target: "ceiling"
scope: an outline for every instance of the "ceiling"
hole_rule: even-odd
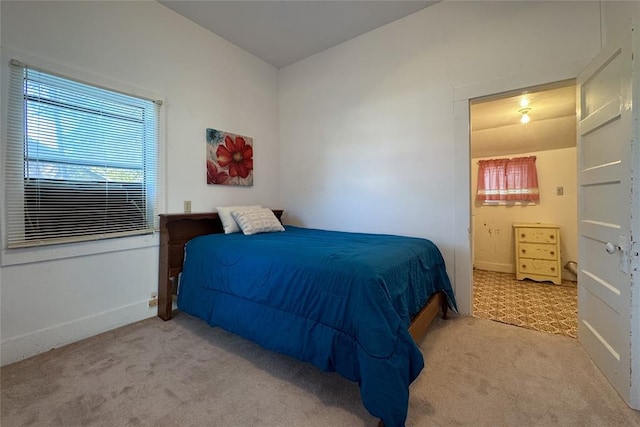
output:
[[[471,124],[471,158],[477,158],[518,154],[572,147],[576,146],[576,91],[575,82],[571,80],[543,86],[516,91],[472,101],[470,106]],[[524,125],[520,121],[522,114],[517,111],[523,108],[520,103],[524,97],[528,100],[530,122]]]
[[[247,1],[157,0],[162,4],[190,20],[278,68],[286,66],[432,5],[438,1],[405,1],[401,0],[373,1],[364,0],[344,1],[319,0]],[[470,109],[471,117],[471,154],[472,158],[520,154],[575,146],[576,137],[575,108],[575,83],[570,81],[496,95],[472,101]],[[531,122],[525,125],[520,123],[519,103],[524,94],[529,100]]]
[[[432,5],[438,1],[366,1],[362,0],[352,1],[217,1],[159,0],[159,2],[183,16],[278,68],[286,66]]]

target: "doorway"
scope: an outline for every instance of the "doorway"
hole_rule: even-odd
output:
[[[557,82],[471,99],[469,111],[470,117],[471,242],[473,290],[472,312],[474,316],[545,332],[577,337],[577,286],[574,266],[577,259],[577,200],[575,79],[570,79]],[[476,201],[478,165],[479,160],[524,158],[536,158],[540,200],[536,202],[490,201]],[[550,268],[555,272],[561,271],[562,281],[557,277],[553,285],[544,274],[533,274],[516,280],[516,256],[513,224],[541,224],[557,227],[558,241],[556,245],[534,244],[533,249],[546,251],[541,260],[531,259],[530,251],[522,261],[537,268]]]
[[[469,103],[471,99],[503,92],[520,87],[530,87],[548,82],[570,79],[582,74],[588,65],[599,67],[589,60],[584,60],[540,69],[530,70],[518,75],[513,75],[490,81],[486,81],[454,89],[454,190],[453,194],[454,216],[454,243],[455,247],[452,277],[460,314],[471,315],[473,295],[472,278],[471,230],[472,224],[471,219],[470,192],[471,184],[469,131],[470,127]],[[622,386],[618,391],[632,408],[638,408],[640,403],[638,388],[640,381],[639,370],[624,369],[619,371],[630,375],[623,379]],[[630,340],[630,351],[626,360],[631,363],[635,361],[639,347],[635,322],[629,322],[630,333],[624,335]],[[635,236],[639,235],[640,223],[636,217],[625,214],[624,219],[630,221],[630,229]],[[629,319],[637,318],[640,311],[638,304],[627,306],[631,299],[627,298],[623,303],[630,311]],[[632,102],[618,105],[619,110],[626,108],[623,113],[637,117],[638,112],[630,109]],[[632,78],[619,80],[621,87],[632,87],[626,83],[631,81],[637,90],[637,73]],[[600,368],[601,364],[596,359],[596,354],[585,346],[583,336],[579,335],[580,341]],[[637,149],[629,159],[634,167],[640,165]],[[638,284],[638,276],[630,276],[630,289],[635,289]],[[633,46],[640,46],[638,32],[630,32],[634,41]],[[579,309],[581,314],[592,310],[581,301]],[[581,260],[580,270],[589,265],[591,260]],[[618,48],[616,52],[629,51],[629,43],[622,49]],[[608,332],[612,330],[619,333],[618,329],[604,327],[603,331]],[[634,199],[633,208],[638,211],[638,199]],[[598,341],[602,343],[606,341],[600,333]],[[628,59],[634,56],[626,54],[619,56]],[[637,264],[637,250],[632,261]],[[637,139],[631,139],[634,144],[630,147],[636,147]],[[615,45],[606,51],[616,50]],[[611,375],[607,375],[608,380],[612,381]],[[629,351],[629,341],[625,347]],[[579,255],[584,256],[582,249]],[[637,61],[633,67],[637,68]],[[598,70],[606,68],[601,66]],[[636,89],[633,96],[637,95]]]

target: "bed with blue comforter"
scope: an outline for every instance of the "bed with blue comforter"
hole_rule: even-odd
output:
[[[435,292],[443,291],[450,307],[455,309],[455,300],[440,251],[431,241],[419,238],[316,230],[287,226],[286,231],[245,236],[241,233],[204,235],[192,239],[186,245],[178,295],[178,309],[251,340],[268,349],[311,363],[323,371],[334,371],[359,384],[364,407],[388,427],[403,426],[407,415],[410,385],[423,368],[423,356],[408,330],[411,320]]]

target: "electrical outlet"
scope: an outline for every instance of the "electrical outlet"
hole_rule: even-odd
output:
[[[184,213],[191,213],[191,201],[189,200],[185,201],[184,202]]]
[[[563,194],[563,186],[562,188],[561,186],[556,188],[556,195],[558,196],[562,196]]]
[[[151,294],[151,298],[148,303],[149,307],[153,307],[158,305],[158,296],[157,292],[152,292]]]

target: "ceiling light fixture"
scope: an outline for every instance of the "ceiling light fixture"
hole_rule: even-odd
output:
[[[530,121],[530,117],[528,114],[531,110],[531,108],[523,108],[519,110],[518,109],[518,113],[522,114],[520,121],[522,124],[526,124]]]

